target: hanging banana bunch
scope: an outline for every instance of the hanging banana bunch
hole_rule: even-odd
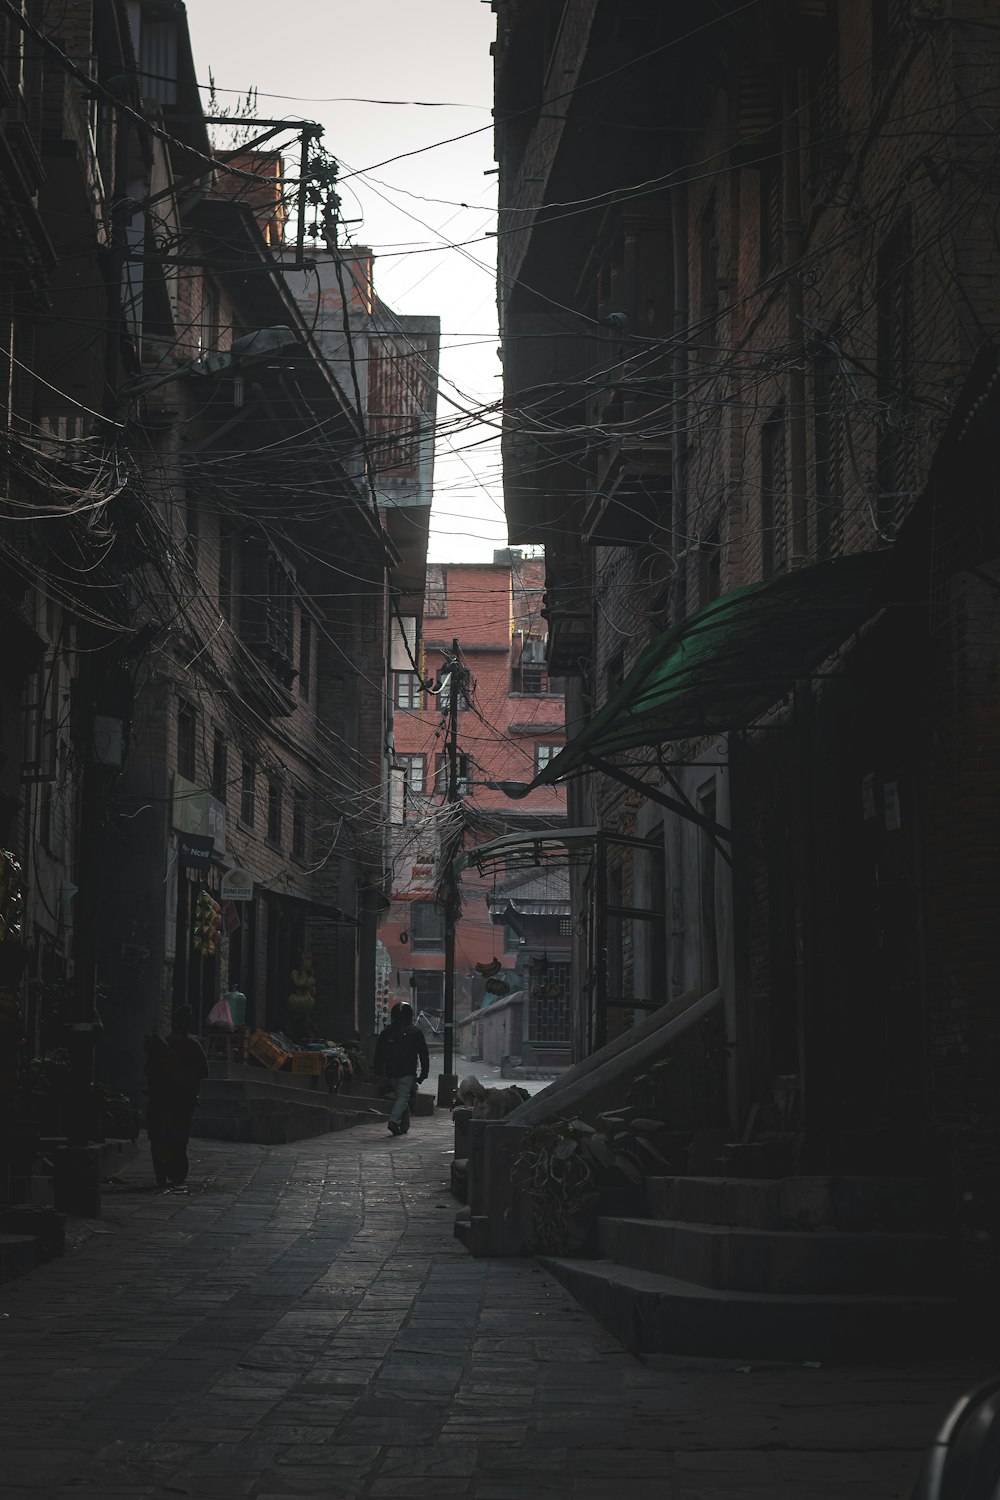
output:
[[[309,1011],[315,1007],[317,995],[317,986],[313,968],[313,959],[310,951],[306,951],[301,955],[300,966],[292,970],[290,978],[293,988],[288,997],[288,1003],[291,1010],[302,1012]]]
[[[196,904],[193,937],[194,951],[204,957],[210,957],[216,953],[221,934],[221,905],[204,889],[199,893]]]

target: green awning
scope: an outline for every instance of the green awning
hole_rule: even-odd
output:
[[[559,782],[587,766],[590,756],[602,759],[642,747],[721,734],[746,727],[775,704],[800,679],[810,676],[879,606],[875,585],[886,564],[886,552],[865,552],[813,565],[728,593],[653,642],[603,709],[553,758],[521,795],[539,786]]]

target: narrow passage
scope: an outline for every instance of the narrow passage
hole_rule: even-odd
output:
[[[144,1155],[106,1193],[102,1221],[73,1220],[67,1256],[0,1288],[0,1488],[3,1500],[162,1500],[179,1495],[287,1500],[294,1496],[483,1500],[731,1500],[757,1494],[776,1500],[891,1500],[908,1495],[918,1456],[944,1409],[982,1371],[955,1364],[856,1371],[772,1367],[740,1371],[729,1361],[665,1360],[652,1367],[632,1358],[532,1261],[473,1261],[452,1239],[455,1205],[446,1191],[452,1124],[443,1113],[393,1141],[380,1124],[276,1148],[193,1142],[191,1192],[157,1194]]]

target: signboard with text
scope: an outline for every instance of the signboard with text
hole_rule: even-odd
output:
[[[254,876],[252,872],[237,867],[224,873],[222,878],[220,899],[224,901],[239,902],[249,902],[253,899]]]

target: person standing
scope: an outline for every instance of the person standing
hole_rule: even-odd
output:
[[[157,1035],[148,1040],[146,1072],[148,1084],[147,1126],[154,1169],[158,1186],[180,1186],[186,1181],[189,1170],[187,1151],[193,1113],[198,1100],[200,1084],[208,1075],[208,1063],[201,1045],[189,1034],[193,1016],[190,1006],[181,1006],[173,1014],[173,1032],[165,1039]]]
[[[395,1136],[407,1132],[410,1124],[409,1102],[413,1088],[427,1077],[429,1070],[429,1055],[423,1031],[413,1023],[413,1009],[403,1001],[392,1010],[389,1024],[381,1033],[375,1050],[374,1067],[377,1075],[385,1076],[394,1089],[394,1097],[388,1122],[388,1131]]]

